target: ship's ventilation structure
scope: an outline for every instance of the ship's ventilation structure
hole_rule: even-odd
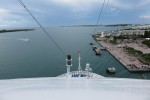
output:
[[[103,76],[97,74],[92,72],[92,68],[91,68],[89,63],[86,64],[85,70],[82,70],[81,63],[80,51],[78,51],[78,67],[77,71],[71,71],[72,61],[71,55],[67,55],[66,62],[67,72],[64,74],[57,76],[59,77],[74,78],[103,78]]]
[[[70,68],[72,65],[72,60],[71,55],[67,55],[66,63],[67,69],[67,76],[71,75],[70,74]]]

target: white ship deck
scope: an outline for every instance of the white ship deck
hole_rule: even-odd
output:
[[[150,100],[150,80],[127,79],[105,78],[78,78],[70,78],[55,77],[51,78],[38,78],[20,79],[4,80],[0,80],[0,100]]]

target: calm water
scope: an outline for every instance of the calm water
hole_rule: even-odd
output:
[[[39,28],[35,28],[37,29],[35,31],[25,32],[16,32],[10,33],[0,34],[0,79],[22,78],[33,77],[52,77],[57,76],[66,72],[65,60],[66,58],[48,38]],[[76,70],[78,65],[77,62],[77,52],[79,48],[81,52],[81,65],[84,70],[86,62],[90,63],[92,68],[95,73],[108,77],[114,77],[135,78],[139,78],[146,77],[150,80],[150,73],[130,73],[126,70],[122,64],[118,62],[115,58],[106,51],[102,51],[102,55],[100,56],[96,56],[91,47],[89,44],[91,42],[91,38],[90,34],[92,34],[94,29],[94,27],[53,27],[49,28],[45,28],[51,35],[63,50],[65,51],[65,55],[70,54],[72,55],[73,61],[73,65],[70,70]],[[116,75],[111,75],[106,73],[106,68],[111,67],[116,67],[117,71]],[[114,30],[117,28],[107,27],[101,27],[98,29],[102,31],[107,30]],[[30,39],[28,43],[26,39]],[[101,46],[97,44],[97,46],[99,46],[100,47]]]

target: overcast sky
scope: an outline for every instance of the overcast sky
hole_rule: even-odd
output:
[[[30,9],[32,13],[39,21],[43,26],[50,26],[79,25],[92,24],[96,24],[100,10],[104,1],[104,0],[22,0],[26,6]],[[139,23],[150,24],[150,0],[109,0],[108,4],[108,0],[105,0],[105,5],[103,11],[99,24],[109,24],[132,23],[134,24]],[[34,27],[38,26],[32,18],[26,11],[18,2],[17,0],[0,0],[0,28],[7,27]]]

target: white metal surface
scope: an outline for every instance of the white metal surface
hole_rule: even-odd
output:
[[[146,80],[128,79],[124,79],[96,78],[89,79],[85,78],[65,78],[55,77],[53,78],[39,78],[23,79],[3,80],[0,81],[0,100],[150,100],[150,80]]]

